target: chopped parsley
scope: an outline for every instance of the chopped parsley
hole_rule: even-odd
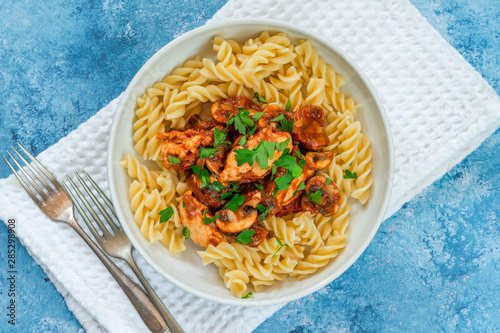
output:
[[[251,296],[253,295],[252,291],[248,292],[244,297],[243,295],[242,299],[247,299]]]
[[[166,208],[159,212],[160,216],[160,220],[159,223],[163,223],[168,221],[172,216],[174,212],[173,208],[169,206],[169,207]]]
[[[252,119],[256,122],[258,122],[260,118],[264,115],[264,112],[259,112],[255,113],[252,117]]]
[[[201,182],[200,187],[200,188],[204,188],[206,186],[210,183],[210,174],[208,170],[209,169],[204,168],[202,169],[198,166],[196,165],[192,165],[191,168],[195,174],[197,174]]]
[[[217,152],[218,150],[214,148],[207,148],[201,147],[200,150],[199,158],[213,158]]]
[[[256,208],[262,214],[259,217],[259,221],[261,221],[268,217],[270,211],[270,207],[264,206],[266,205],[262,205],[258,204]]]
[[[293,125],[294,121],[293,117],[289,122],[288,119],[282,114],[281,114],[270,121],[279,121],[279,124],[276,126],[280,129],[284,131],[288,131],[291,135],[293,131]]]
[[[208,211],[209,210],[205,211],[203,217],[204,215],[204,219],[203,224],[206,225],[213,223],[214,221],[220,217],[220,215],[217,215],[215,216],[211,219],[208,217],[206,215]]]
[[[224,208],[232,210],[234,212],[236,212],[241,205],[245,202],[246,198],[244,195],[241,195],[236,193],[231,199],[224,207]]]
[[[186,207],[186,203],[184,201],[182,203],[184,209]]]
[[[180,159],[174,156],[167,155],[169,163],[173,165],[176,164],[180,164]]]
[[[346,169],[343,177],[345,179],[354,179],[358,178],[358,176],[356,172],[351,173],[351,171],[347,170]]]
[[[255,188],[256,188],[262,192],[264,192],[264,188],[262,184],[257,182],[254,182],[253,184]]]
[[[327,186],[333,181],[329,178],[327,178],[326,183]]]
[[[289,94],[288,99],[285,107],[285,111],[287,111],[291,110],[291,103],[290,96]]]
[[[255,92],[253,96],[253,98],[257,98],[258,101],[262,103],[269,104],[258,92]]]
[[[238,234],[237,239],[237,243],[246,244],[248,244],[252,242],[252,237],[254,236],[255,232],[254,230],[244,230]]]
[[[244,135],[247,134],[248,128],[250,127],[254,127],[255,125],[254,121],[250,118],[250,112],[247,110],[243,108],[239,108],[239,110],[238,114],[230,119],[227,123],[228,125],[233,124],[235,128],[239,133]]]
[[[322,204],[322,198],[323,198],[322,194],[320,190],[319,190],[312,193],[306,193],[307,198],[312,202],[318,204]]]
[[[226,199],[230,198],[234,196],[234,193],[226,192],[227,193],[223,193],[221,196],[221,199],[225,200]]]
[[[214,147],[216,148],[221,145],[227,143],[227,135],[224,129],[222,132],[215,128],[213,129],[214,135]]]
[[[282,176],[277,178],[274,180],[276,184],[278,191],[286,190],[290,185],[291,181],[295,178],[294,177],[291,173],[287,172],[286,174]]]
[[[218,181],[208,184],[210,190],[212,190],[218,192],[219,192],[226,188]]]
[[[284,245],[279,238],[278,236],[277,241],[279,245],[279,247],[273,255],[272,257],[274,258],[274,256],[276,256],[279,251],[285,246],[289,247],[289,245],[285,243]]]
[[[239,149],[235,150],[235,158],[238,166],[248,163],[252,167],[256,160],[262,169],[269,169],[269,159],[274,159],[275,150],[278,149],[278,151],[284,151],[282,155],[288,154],[289,150],[285,149],[289,142],[290,142],[290,138],[289,138],[283,142],[276,142],[263,140],[252,149]]]
[[[246,136],[243,136],[240,140],[238,144],[238,145],[243,146],[247,141],[247,140]]]
[[[186,238],[184,239],[188,239],[190,237],[190,233],[188,228],[186,227],[184,227],[182,232],[184,237]]]
[[[298,191],[305,190],[306,187],[305,182],[301,182],[297,188],[293,195],[294,198],[298,192]]]
[[[282,167],[289,171],[290,171],[293,176],[293,178],[297,178],[301,175],[303,170],[302,168],[297,162],[296,158],[290,155],[286,155],[284,154],[280,156],[280,157],[274,164],[279,167]]]
[[[276,148],[278,151],[282,151],[285,150],[285,149],[288,145],[291,140],[291,138],[288,138],[288,139],[282,142],[276,142]]]

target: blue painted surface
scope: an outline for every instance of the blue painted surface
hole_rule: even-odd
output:
[[[311,296],[288,304],[259,327],[255,332],[399,331],[412,326],[417,331],[500,331],[499,303],[500,285],[498,240],[500,235],[498,224],[499,208],[500,131],[497,131],[474,153],[384,223],[366,252],[341,278]],[[85,2],[51,0],[40,4],[28,1],[19,1],[0,8],[0,121],[0,150],[4,151],[18,140],[37,154],[66,135],[121,93],[141,65],[162,46],[184,32],[203,24],[224,4],[226,0],[192,1],[93,1]],[[412,0],[414,4],[429,21],[483,76],[500,93],[500,1],[490,1]],[[24,249],[18,244],[17,262],[18,276],[17,332],[80,332],[82,327],[67,308],[62,297]],[[0,223],[0,308],[5,309],[7,288],[5,263],[7,228]],[[0,319],[0,331],[10,331],[2,309]],[[4,164],[0,162],[0,178],[10,174]]]

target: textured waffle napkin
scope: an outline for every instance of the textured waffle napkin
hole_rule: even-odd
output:
[[[271,18],[295,23],[313,31],[341,47],[366,73],[380,96],[390,121],[395,146],[396,166],[394,189],[387,215],[391,215],[413,196],[440,177],[473,150],[500,125],[500,98],[472,67],[449,45],[440,36],[407,0],[380,1],[362,0],[287,1],[283,0],[231,0],[214,16],[213,20],[243,17]],[[5,221],[9,218],[17,218],[17,234],[30,253],[44,269],[66,299],[69,307],[89,332],[142,332],[146,328],[125,295],[83,241],[66,225],[52,222],[42,215],[12,176],[0,182],[0,218]],[[221,305],[202,300],[175,287],[156,273],[139,258],[138,263],[159,295],[187,332],[240,332],[251,331],[280,307],[240,308]],[[103,187],[107,187],[105,153],[107,146],[107,136],[119,97],[71,134],[39,155],[39,159],[61,180],[68,174],[84,169]]]

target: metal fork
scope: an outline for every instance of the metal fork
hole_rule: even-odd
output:
[[[3,158],[18,180],[33,200],[44,213],[52,219],[70,225],[83,239],[94,252],[118,283],[130,300],[149,329],[155,333],[162,333],[168,331],[168,327],[161,315],[145,292],[113,263],[113,262],[92,240],[80,227],[74,219],[73,205],[71,200],[60,184],[50,172],[33,156],[21,145],[17,143],[21,149],[38,168],[43,174],[39,172],[12,146],[13,150],[24,163],[32,174],[35,176],[39,183],[25,170],[8,150],[7,153],[19,169],[22,175],[26,178],[26,182],[7,159],[4,155]]]
[[[75,172],[75,175],[90,198],[112,230],[113,234],[110,233],[89,202],[78,188],[78,187],[69,176],[67,178],[81,202],[100,229],[102,235],[98,233],[91,220],[76,198],[63,180],[63,186],[90,230],[99,244],[107,254],[116,258],[124,260],[132,269],[149,295],[151,299],[166,321],[171,332],[176,333],[184,332],[181,328],[159,298],[136,264],[132,255],[133,246],[123,230],[119,228],[90,188],[79,174]],[[118,221],[114,208],[110,200],[91,177],[85,171],[81,171],[114,216],[114,220]]]

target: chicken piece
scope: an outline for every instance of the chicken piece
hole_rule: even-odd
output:
[[[243,95],[231,98],[218,100],[212,105],[211,110],[212,115],[215,120],[221,123],[227,123],[231,117],[239,113],[239,108],[243,108],[249,111],[251,115],[262,111],[258,105]]]
[[[220,217],[216,220],[216,224],[221,231],[231,233],[238,233],[245,229],[250,228],[256,221],[257,223],[258,213],[256,206],[261,202],[262,195],[260,191],[254,190],[245,195],[246,199],[244,203],[238,208],[236,212],[226,208],[217,212]]]
[[[276,198],[280,205],[284,207],[289,204],[294,200],[298,198],[303,192],[303,190],[298,190],[301,183],[306,182],[309,178],[313,176],[315,171],[320,170],[325,168],[331,164],[333,159],[333,152],[308,152],[305,157],[306,164],[303,169],[301,175],[297,178],[293,179],[288,188],[284,190],[280,191],[276,194]]]
[[[208,207],[199,202],[193,195],[190,190],[183,195],[179,204],[179,212],[183,225],[188,228],[191,240],[196,244],[200,246],[206,247],[211,244],[216,246],[221,242],[225,240],[220,233],[216,225],[213,223],[207,225],[203,224],[205,211],[208,218],[213,218],[212,214],[208,211]]]
[[[324,113],[321,107],[312,105],[306,105],[301,109],[297,109],[294,113],[293,136],[292,134],[294,140],[300,142],[306,149],[316,151],[330,143],[324,127],[325,123],[324,118]]]
[[[267,236],[269,231],[263,226],[262,226],[260,222],[256,222],[247,230],[253,230],[255,234],[251,237],[252,241],[252,242],[245,244],[251,247],[257,247],[262,241],[266,239]],[[221,234],[228,242],[232,243],[236,243],[239,233],[228,233],[221,231]]]
[[[220,180],[223,184],[231,182],[249,183],[264,178],[271,170],[273,164],[284,152],[276,150],[272,159],[268,159],[268,168],[262,169],[257,161],[251,166],[247,163],[238,166],[236,159],[236,155],[235,151],[241,149],[247,149],[251,150],[257,146],[262,141],[283,142],[290,138],[290,133],[280,131],[271,127],[267,127],[262,130],[249,137],[244,146],[239,145],[235,145],[229,154],[226,160],[226,164],[220,176]],[[292,147],[291,139],[285,148],[291,149]]]
[[[179,131],[175,130],[170,132],[164,132],[157,134],[156,139],[166,139],[162,146],[162,154],[164,158],[164,163],[167,168],[177,170],[186,170],[190,168],[190,166],[195,164],[199,156],[199,150],[201,147],[212,146],[214,139],[213,131],[206,131],[204,130],[198,131],[191,129],[184,131]],[[171,159],[173,158],[180,159],[179,163],[172,164]]]
[[[322,176],[315,176],[307,181],[305,190],[307,195],[303,196],[301,204],[302,210],[309,211],[314,214],[318,212],[325,216],[331,216],[337,213],[340,207],[341,197],[338,187],[330,180]],[[321,198],[315,198],[321,203],[313,202],[312,199],[313,194],[318,191],[321,193]]]
[[[220,208],[227,203],[227,200],[220,199],[223,192],[219,192],[212,190],[211,186],[206,186],[201,189],[201,182],[196,174],[193,174],[187,178],[186,182],[189,188],[192,192],[195,198],[205,205],[216,208]]]

